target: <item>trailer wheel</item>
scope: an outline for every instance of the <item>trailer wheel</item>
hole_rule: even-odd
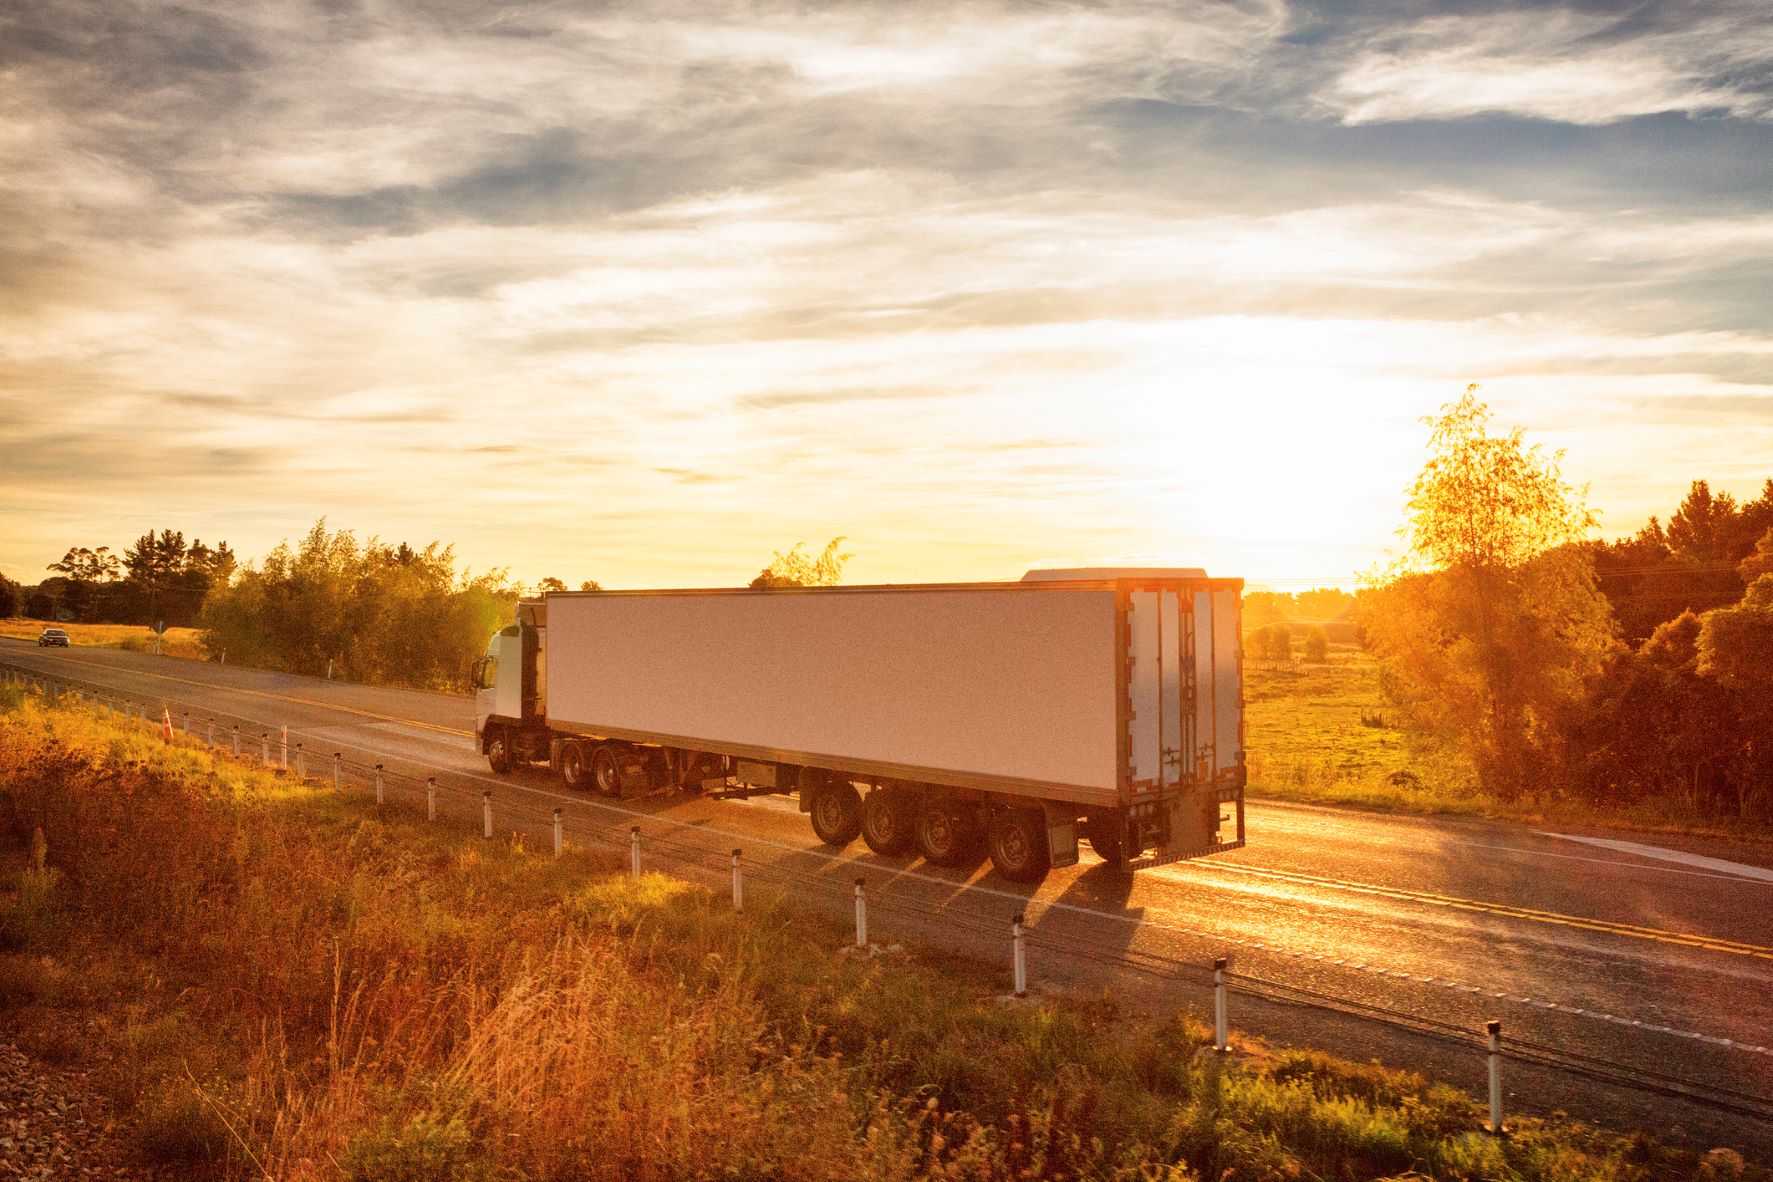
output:
[[[809,812],[813,829],[823,843],[839,847],[846,846],[854,840],[863,829],[863,808],[861,800],[854,786],[846,781],[831,780],[820,785],[815,789]]]
[[[504,728],[500,727],[492,730],[487,736],[485,752],[492,773],[502,775],[507,774],[513,769],[514,761],[511,753],[509,732]]]
[[[1084,833],[1092,848],[1104,861],[1117,868],[1122,866],[1126,820],[1124,812],[1116,810],[1092,811],[1085,818]]]
[[[621,764],[613,745],[606,743],[597,746],[592,753],[590,772],[591,787],[601,795],[613,797],[621,795],[623,778]]]
[[[968,812],[953,801],[936,792],[925,797],[917,812],[914,825],[915,841],[920,853],[931,864],[944,867],[957,867],[967,864],[976,856],[979,836],[976,823]]]
[[[916,843],[913,802],[902,788],[877,788],[863,800],[861,835],[869,849],[882,856],[892,856],[905,853]]]
[[[1036,882],[1045,876],[1051,866],[1044,812],[1035,809],[1004,807],[993,810],[989,826],[988,847],[991,860],[998,873],[1007,879],[1017,882]]]
[[[561,744],[558,759],[559,774],[564,785],[569,789],[580,790],[587,786],[588,775],[586,754],[584,745],[573,740]]]

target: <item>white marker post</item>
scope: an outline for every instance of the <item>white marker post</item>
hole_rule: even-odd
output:
[[[1020,999],[1026,997],[1027,985],[1025,942],[1023,929],[1024,915],[1019,913],[1012,918],[1012,949],[1014,996]]]
[[[281,770],[289,771],[289,752],[288,729],[286,724],[281,728],[280,749],[279,759]]]
[[[384,786],[383,775],[384,765],[379,763],[374,766],[374,788],[376,805],[381,806],[384,802]]]
[[[553,810],[552,823],[553,854],[557,858],[562,855],[564,846],[564,834],[561,808],[557,807]]]
[[[856,948],[866,950],[868,943],[865,887],[865,878],[858,876],[854,881],[854,897],[856,932]]]
[[[1228,1003],[1226,977],[1228,958],[1218,958],[1214,963],[1215,1031],[1215,1050],[1220,1053],[1226,1053],[1228,1049]]]
[[[637,879],[641,876],[641,840],[640,829],[637,825],[631,827],[630,838],[630,859],[631,877]]]
[[[742,851],[739,847],[732,850],[731,870],[732,876],[732,890],[733,904],[735,912],[743,912],[743,885],[741,864],[742,860]]]
[[[427,781],[426,795],[427,799],[427,819],[435,821],[436,817],[436,796],[437,786],[435,777],[430,777]]]
[[[1489,1132],[1496,1137],[1503,1137],[1503,1121],[1501,1071],[1501,1021],[1491,1019],[1487,1024],[1488,1046],[1487,1050],[1490,1118]]]
[[[490,840],[493,835],[493,811],[492,794],[490,789],[483,791],[483,837]]]
[[[334,790],[338,791],[341,787],[342,781],[342,752],[335,752],[333,758],[332,780]]]

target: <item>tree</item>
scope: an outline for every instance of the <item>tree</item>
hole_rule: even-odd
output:
[[[786,553],[776,552],[772,561],[748,584],[751,588],[820,587],[834,586],[841,582],[843,567],[853,554],[839,552],[838,548],[845,539],[841,536],[832,539],[816,558],[803,553],[804,542],[798,542]]]
[[[1329,655],[1328,637],[1321,627],[1312,627],[1306,634],[1302,647],[1302,656],[1305,661],[1316,664],[1328,663]]]
[[[24,595],[21,585],[0,573],[0,619],[16,617],[20,615],[24,606]]]
[[[1485,789],[1505,797],[1517,796],[1533,783],[1559,711],[1580,698],[1613,643],[1613,625],[1606,598],[1597,590],[1591,552],[1580,545],[1595,523],[1580,494],[1561,479],[1558,456],[1526,444],[1521,429],[1491,435],[1489,409],[1478,399],[1476,385],[1430,420],[1429,459],[1411,487],[1402,535],[1407,552],[1362,600],[1368,641],[1379,660],[1382,686],[1411,727],[1466,754]]]
[[[202,608],[203,644],[212,655],[227,651],[232,662],[320,675],[331,666],[336,676],[369,683],[446,689],[463,687],[472,659],[481,654],[491,633],[509,620],[516,592],[499,569],[479,576],[457,571],[452,548],[434,541],[420,550],[404,543],[391,547],[374,538],[360,543],[350,531],[329,531],[322,518],[294,548],[284,542],[267,555],[258,569],[248,566],[231,581],[214,583]]]
[[[105,545],[95,548],[71,547],[61,561],[47,565],[47,569],[62,573],[68,579],[63,605],[74,619],[89,620],[101,615],[99,597],[100,588],[118,579],[122,563]]]
[[[1258,661],[1290,662],[1292,658],[1291,634],[1287,624],[1277,622],[1258,629],[1251,637],[1253,654]]]
[[[587,592],[602,591],[603,589],[597,581],[593,580],[585,580],[580,583],[578,590],[582,592]]]
[[[545,577],[537,584],[537,590],[542,593],[553,592],[564,592],[568,589],[566,583],[557,577]]]

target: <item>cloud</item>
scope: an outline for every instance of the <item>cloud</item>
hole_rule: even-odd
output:
[[[0,449],[33,457],[0,477],[9,565],[116,528],[118,490],[132,490],[128,529],[171,524],[257,552],[322,515],[388,537],[452,539],[478,563],[549,574],[564,546],[600,557],[590,574],[611,585],[733,580],[797,537],[858,534],[858,578],[1016,574],[1033,554],[1173,553],[1277,576],[1328,537],[1348,537],[1339,562],[1386,540],[1422,413],[1475,377],[1528,426],[1576,430],[1602,402],[1682,433],[1696,428],[1675,398],[1707,399],[1751,441],[1772,381],[1764,307],[1773,291],[1773,122],[1767,119],[1766,21],[1754,10],[1456,9],[1266,3],[556,4],[149,3],[42,0],[2,18],[0,117]],[[1663,445],[1619,426],[1593,479],[1625,486]]]
[[[1773,88],[1767,84],[1773,65],[1773,16],[1763,4],[1664,5],[1658,23],[1647,26],[1638,10],[1612,15],[1572,8],[1540,7],[1465,15],[1435,15],[1373,38],[1353,64],[1317,95],[1318,101],[1350,123],[1456,118],[1496,112],[1573,124],[1599,124],[1667,112],[1766,120],[1773,116]]]

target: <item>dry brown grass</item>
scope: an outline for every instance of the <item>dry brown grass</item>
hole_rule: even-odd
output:
[[[1159,1023],[1122,1017],[1106,1001],[1064,998],[1004,1007],[995,975],[960,963],[837,957],[840,933],[759,894],[741,917],[709,892],[656,874],[634,881],[584,852],[553,860],[391,812],[378,818],[357,796],[303,787],[67,709],[49,713],[0,688],[0,835],[13,863],[0,884],[0,1006],[29,1049],[82,1061],[130,1114],[136,1152],[171,1176],[396,1182],[423,1179],[1134,1179],[1437,1178],[1673,1180],[1702,1176],[1695,1156],[1638,1145],[1629,1160],[1616,1139],[1560,1122],[1525,1121],[1505,1145],[1475,1133],[1480,1114],[1471,1100],[1404,1074],[1257,1048],[1224,1069],[1197,1061],[1205,1031],[1185,1017]]]
[[[54,627],[67,631],[74,646],[117,648],[128,651],[153,653],[155,642],[153,631],[142,625],[63,623],[20,617],[0,619],[0,635],[34,642],[45,628]],[[170,627],[162,638],[161,655],[200,660],[208,659],[198,640],[202,633],[196,628]]]

